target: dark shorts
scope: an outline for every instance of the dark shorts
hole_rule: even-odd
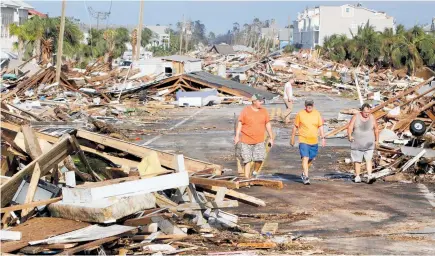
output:
[[[318,144],[313,144],[313,145],[302,143],[299,144],[299,149],[301,157],[308,157],[310,161],[311,160],[313,159],[317,156],[318,150]]]

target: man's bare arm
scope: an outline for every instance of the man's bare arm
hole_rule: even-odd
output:
[[[236,129],[236,133],[234,139],[234,143],[237,144],[239,142],[240,134],[242,127],[242,122],[238,121],[238,123]]]
[[[347,131],[348,135],[349,142],[350,141],[352,141],[353,140],[352,135],[353,131],[356,118],[356,115],[354,115],[349,123]]]
[[[375,142],[379,142],[379,130],[376,119],[372,114],[371,117],[373,120],[374,132],[375,138]]]

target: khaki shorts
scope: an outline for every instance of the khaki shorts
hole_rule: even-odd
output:
[[[368,150],[364,151],[356,150],[351,150],[351,156],[352,162],[354,162],[361,163],[365,158],[365,161],[369,161],[372,160],[374,152],[374,150]]]
[[[255,144],[247,144],[240,142],[237,145],[236,156],[240,159],[242,159],[244,165],[245,164],[253,161],[256,162],[260,162],[264,161],[266,154],[266,152],[265,143],[263,142]]]

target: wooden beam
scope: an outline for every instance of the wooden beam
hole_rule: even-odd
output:
[[[28,121],[29,122],[33,121],[32,120],[28,118],[22,116],[11,112],[3,109],[0,109],[0,111],[1,113],[16,117],[17,118]]]
[[[40,167],[41,171],[41,176],[45,176],[53,167],[62,161],[66,157],[74,152],[74,149],[70,142],[70,136],[68,135],[53,146],[47,153],[43,154],[39,157],[31,162],[23,169],[14,175],[0,187],[1,193],[2,194],[1,201],[1,206],[3,207],[10,202],[17,190],[24,177],[32,173],[35,167],[36,163],[38,163]]]
[[[39,157],[42,153],[41,147],[37,138],[32,128],[28,125],[23,125],[21,128],[24,137],[25,147],[26,150],[33,160]]]
[[[41,176],[41,172],[40,168],[39,163],[36,163],[33,172],[30,183],[28,187],[28,188],[24,204],[28,204],[32,202],[33,202],[34,196],[35,195],[39,180]],[[32,209],[30,209],[26,208],[28,209],[23,209],[22,213],[22,217],[26,216]]]
[[[245,194],[241,193],[231,189],[227,189],[226,194],[225,192],[226,197],[230,198],[231,199],[235,199],[241,201],[241,202],[257,206],[266,206],[266,203],[262,200],[252,196]],[[220,187],[216,186],[197,185],[200,187],[206,190],[211,191],[216,193]]]
[[[178,205],[176,208],[177,211],[192,210],[198,210],[211,208],[213,209],[226,208],[237,207],[239,206],[238,201],[234,200],[230,200],[226,201],[216,202],[196,203],[186,203]]]
[[[189,177],[190,183],[191,183],[199,185],[203,185],[214,186],[224,187],[232,189],[237,189],[240,187],[239,186],[238,182],[227,181],[223,180],[215,180],[207,178],[203,178],[191,176]]]
[[[119,236],[114,236],[101,239],[97,240],[69,249],[65,250],[57,255],[73,255],[76,253],[93,248],[99,247],[100,245],[117,240],[122,236],[117,235]]]
[[[375,115],[376,119],[379,119],[383,117],[389,113],[387,112],[383,112],[382,114],[378,115],[377,114],[382,108],[391,103],[415,91],[434,79],[434,77],[432,77],[416,86],[409,89],[395,97],[389,99],[371,110],[371,113]],[[406,101],[405,102],[400,104],[399,107],[405,106],[406,105],[422,97],[435,90],[435,87],[427,91],[422,94],[421,94],[416,97]],[[346,123],[346,125],[344,125],[326,134],[325,137],[335,136],[337,134],[342,131],[346,130],[349,124],[350,123]]]
[[[55,198],[51,198],[51,199],[33,202],[27,204],[17,205],[12,206],[3,208],[0,209],[0,213],[4,213],[21,210],[30,208],[34,208],[34,207],[46,205],[60,201],[63,198],[61,197],[57,197]]]
[[[160,214],[155,214],[151,216],[148,216],[136,218],[126,220],[123,224],[123,225],[130,226],[140,226],[147,225],[153,223],[153,221],[151,218],[155,216],[159,216],[163,218],[169,218],[173,215],[172,214],[166,213],[158,213]]]
[[[91,141],[95,143],[100,144],[129,153],[138,157],[143,158],[151,152],[156,151],[159,157],[162,166],[172,169],[176,169],[176,164],[174,161],[174,154],[161,151],[157,150],[144,146],[105,136],[83,130],[78,130],[77,137]],[[185,157],[185,164],[187,171],[192,172],[198,171],[206,169],[213,168],[219,175],[222,170],[222,166],[213,164],[198,160],[187,157]]]

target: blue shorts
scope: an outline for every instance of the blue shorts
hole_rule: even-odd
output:
[[[299,149],[301,157],[308,157],[310,161],[311,160],[313,159],[317,156],[318,150],[318,144],[313,144],[313,145],[302,143],[299,144]]]

